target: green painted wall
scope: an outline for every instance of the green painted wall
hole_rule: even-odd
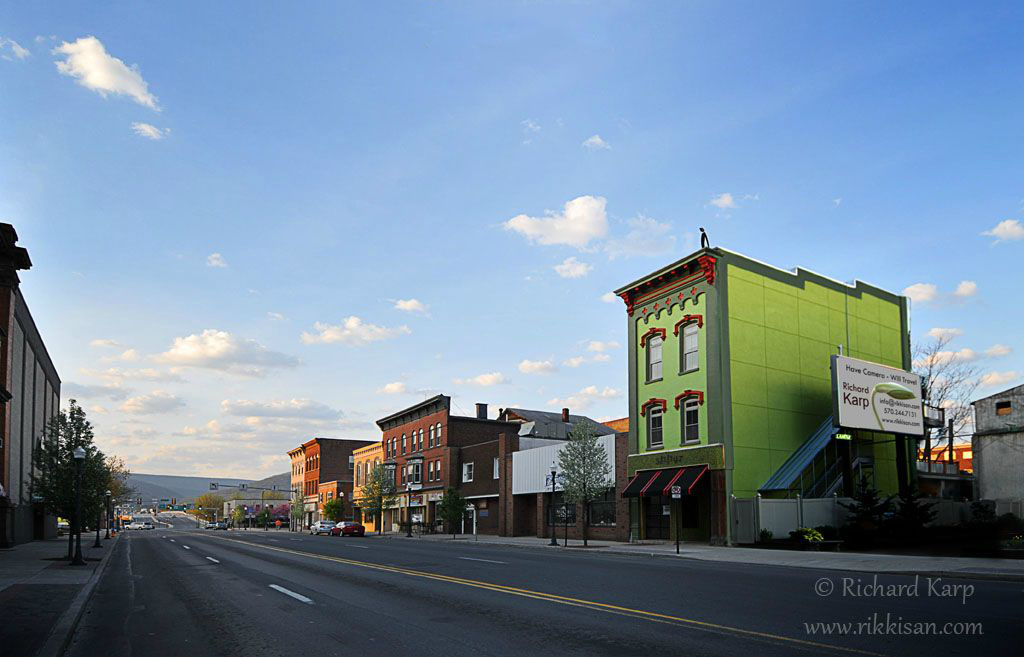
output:
[[[904,367],[904,343],[901,304],[881,294],[875,295],[867,289],[840,291],[824,282],[815,283],[812,276],[770,271],[761,265],[744,266],[743,260],[727,262],[721,283],[728,287],[728,367],[732,401],[733,493],[739,497],[753,497],[758,489],[832,412],[830,357],[841,343],[849,356],[896,367]],[[896,491],[895,451],[892,442],[881,442],[874,447],[876,483],[884,492]],[[889,441],[891,436],[878,434],[877,441]]]
[[[674,398],[686,389],[703,391],[707,396],[707,345],[709,321],[706,306],[707,294],[698,294],[696,299],[686,298],[682,307],[676,303],[670,310],[661,309],[656,316],[652,313],[645,318],[640,316],[635,317],[636,340],[631,346],[635,353],[633,377],[637,384],[637,405],[642,404],[651,398],[664,399],[668,403],[663,419],[663,448],[653,448],[657,451],[721,442],[720,438],[709,440],[707,397],[699,408],[700,442],[682,443],[682,404],[679,410],[674,408]],[[704,315],[704,326],[698,330],[699,352],[699,369],[685,374],[680,373],[682,330],[678,336],[673,334],[674,325],[685,315]],[[666,334],[663,350],[663,378],[659,381],[646,383],[647,360],[646,347],[640,347],[640,337],[653,327],[665,328]],[[648,445],[646,417],[640,416],[638,409],[635,413],[636,418],[638,454],[652,450]]]

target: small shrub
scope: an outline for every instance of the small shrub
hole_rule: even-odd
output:
[[[790,538],[802,543],[816,543],[825,540],[821,533],[815,529],[805,527],[801,527],[794,531],[790,532]]]
[[[823,525],[813,528],[821,534],[824,540],[837,540],[839,537],[839,530],[835,526],[829,525]]]
[[[759,531],[759,542],[764,543],[770,542],[773,538],[773,533],[770,529],[764,528]]]

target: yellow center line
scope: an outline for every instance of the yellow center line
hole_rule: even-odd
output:
[[[435,580],[571,606],[580,607],[662,623],[688,626],[709,631],[728,633],[792,644],[799,646],[874,657],[885,657],[880,653],[829,644],[687,618],[593,601],[585,600],[538,591],[435,573],[350,559],[255,543],[243,540],[211,535],[207,538],[237,543],[251,547],[281,552],[311,558],[335,562],[358,567]]]

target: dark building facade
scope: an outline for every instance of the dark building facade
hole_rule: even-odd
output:
[[[40,500],[34,498],[32,489],[33,455],[45,432],[47,424],[59,411],[61,381],[19,288],[18,270],[30,269],[31,263],[27,251],[16,245],[17,235],[11,224],[0,224],[0,349],[0,548],[32,540],[56,536],[56,518],[46,513]]]

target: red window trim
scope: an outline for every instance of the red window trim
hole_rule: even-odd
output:
[[[641,416],[645,416],[648,407],[655,405],[660,405],[662,412],[666,412],[667,408],[667,404],[666,400],[657,398],[652,398],[642,404],[641,409]]]
[[[684,390],[684,391],[675,397],[674,404],[675,409],[679,410],[681,400],[688,397],[696,397],[700,405],[704,405],[704,395],[703,391],[693,390]]]
[[[667,331],[663,328],[653,327],[640,337],[640,347],[645,347],[647,339],[651,337],[656,334],[660,336],[664,341],[667,336]]]
[[[685,315],[674,325],[674,335],[678,336],[679,334],[680,327],[691,322],[696,322],[699,328],[703,328],[703,319],[702,315],[698,314],[696,315]]]

